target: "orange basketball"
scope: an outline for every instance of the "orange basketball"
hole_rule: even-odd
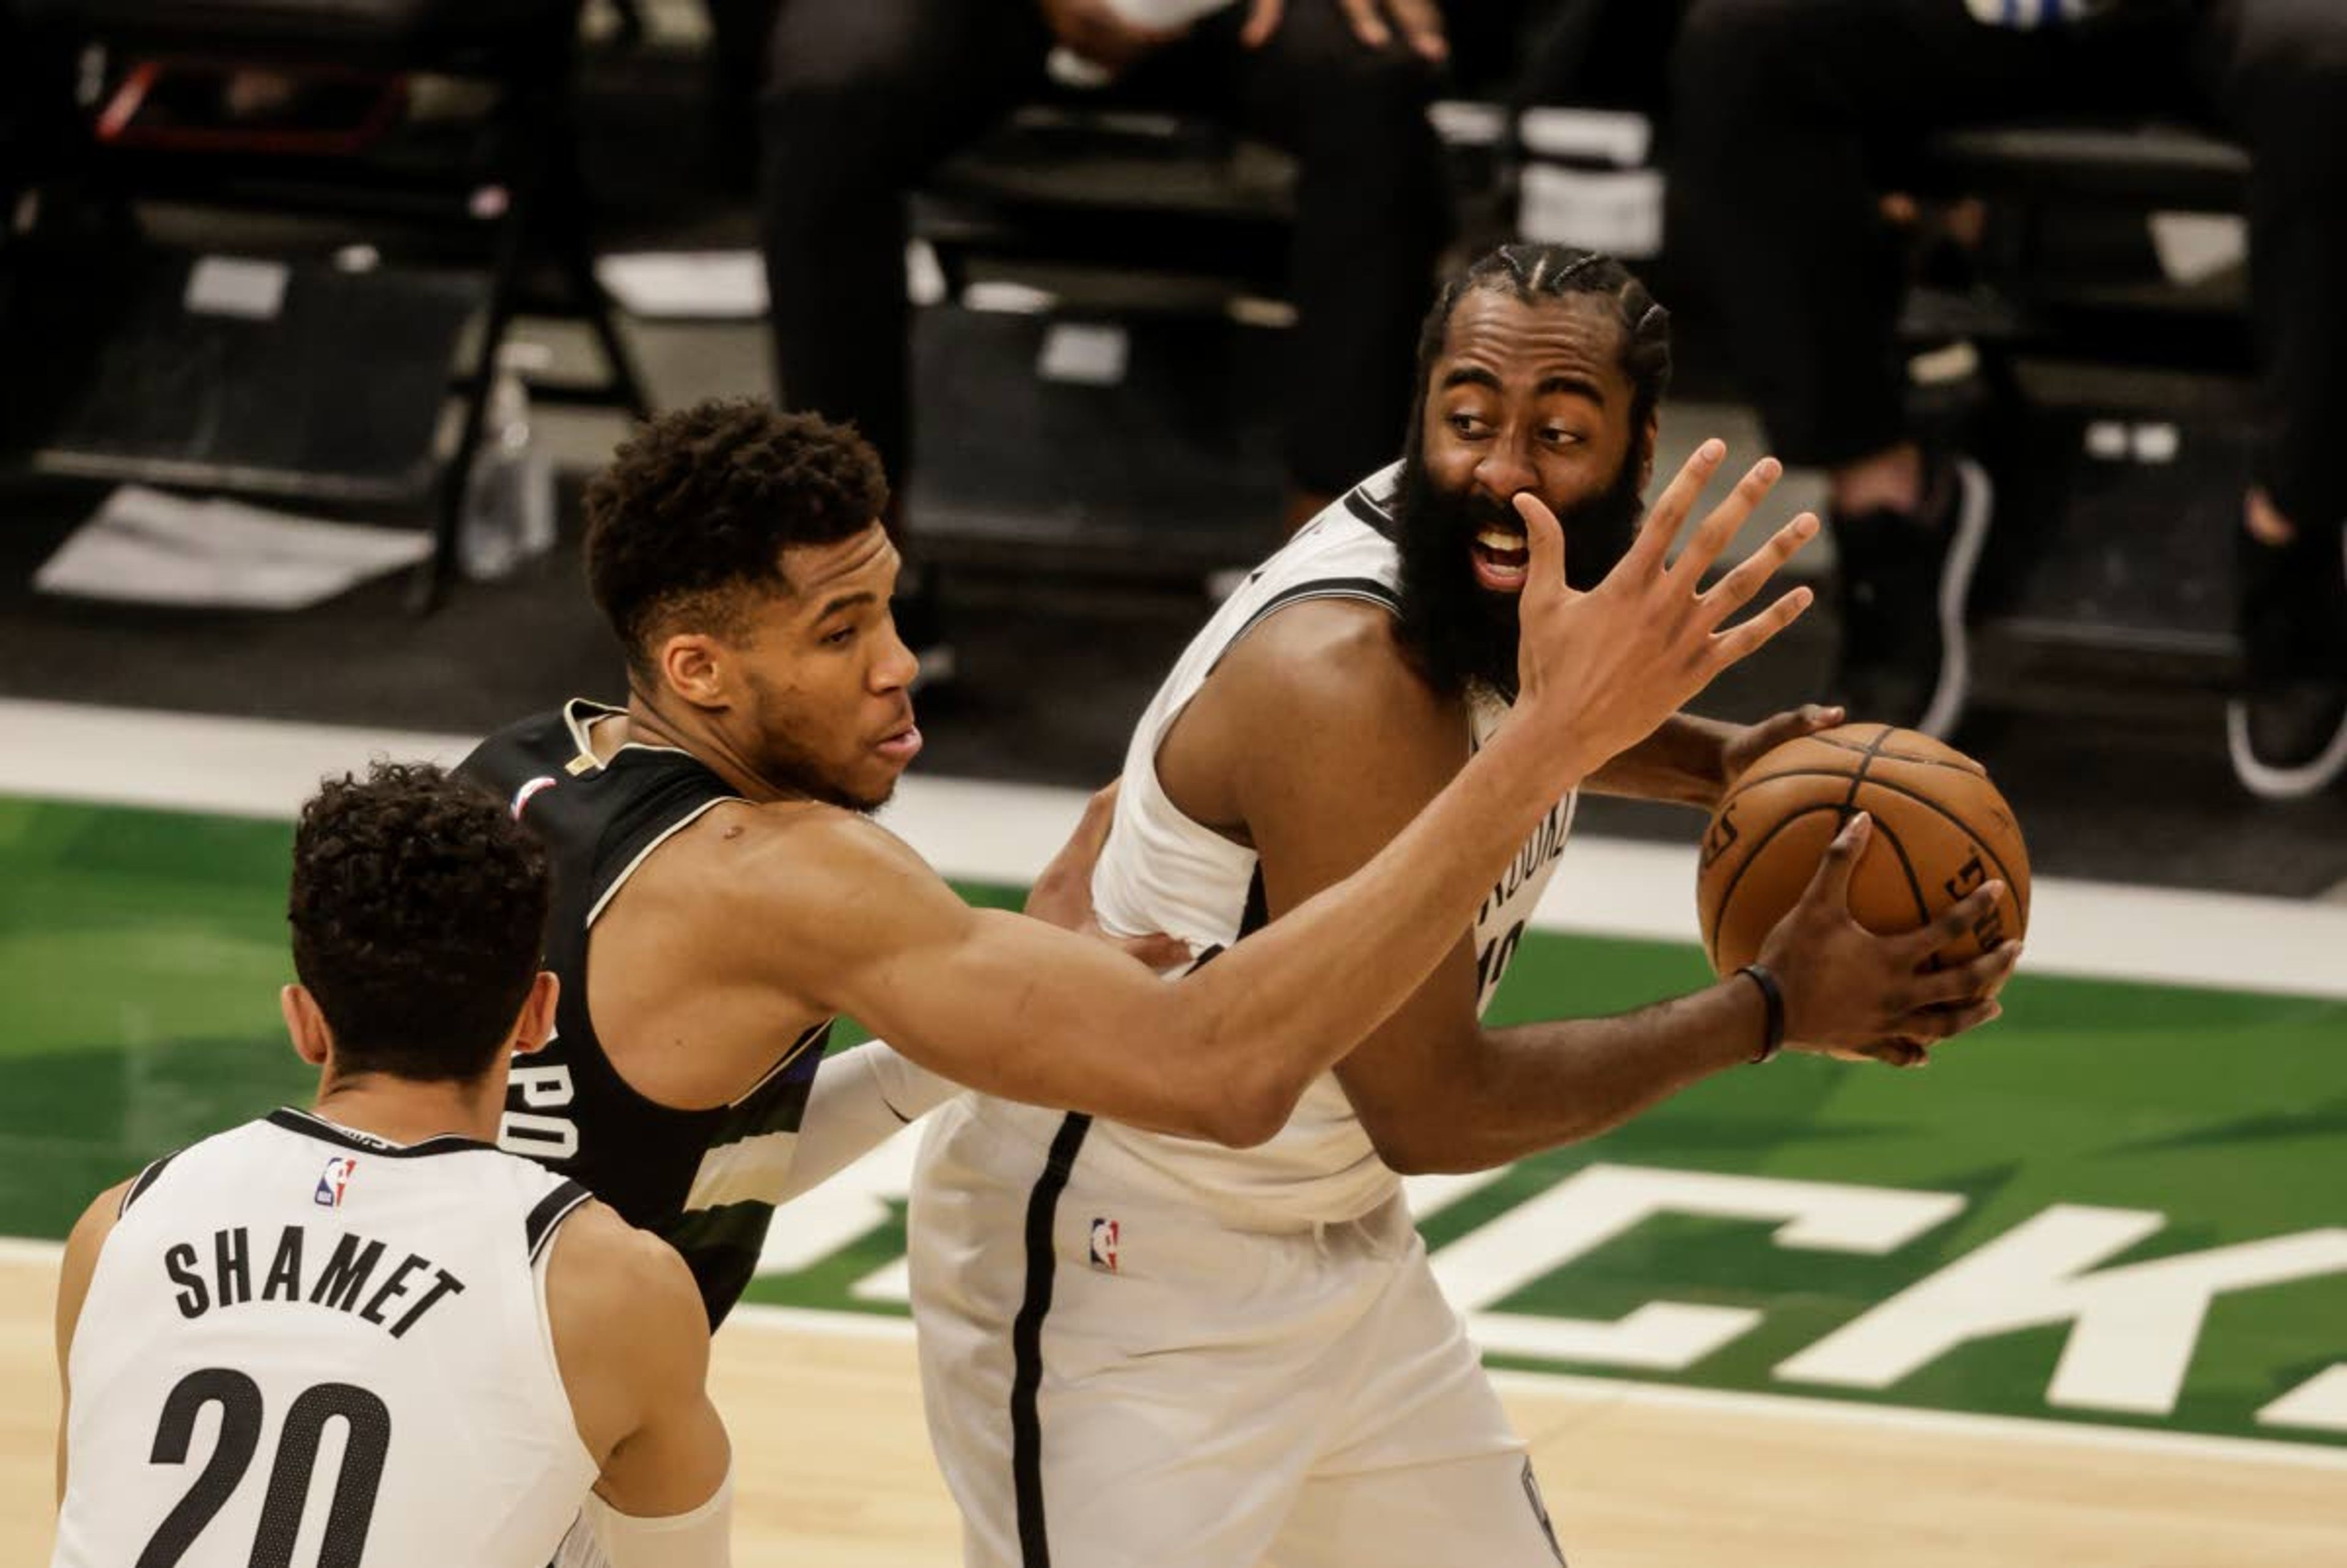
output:
[[[1770,751],[1747,771],[1715,812],[1703,843],[1696,890],[1702,937],[1714,970],[1723,976],[1754,960],[1768,933],[1799,899],[1833,837],[1858,810],[1871,815],[1873,831],[1853,871],[1850,892],[1850,913],[1866,928],[1883,935],[1914,930],[1993,877],[2007,889],[1988,918],[1966,938],[1935,954],[1934,965],[1962,963],[1998,940],[2022,938],[2029,907],[2029,865],[2017,820],[1978,762],[1922,733],[1879,724],[1849,724],[1788,743]]]

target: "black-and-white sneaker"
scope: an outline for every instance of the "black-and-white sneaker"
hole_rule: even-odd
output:
[[[1969,693],[1968,615],[1971,592],[1993,512],[1993,486],[1974,461],[1958,455],[1935,477],[1926,511],[1919,516],[1883,510],[1833,519],[1842,640],[1831,695],[1856,720],[1891,723],[1946,739],[1960,723]]]
[[[2347,772],[2347,529],[2342,529],[2340,552],[2268,546],[2241,537],[2240,630],[2247,657],[2248,679],[2243,693],[2228,703],[2228,752],[2237,778],[2254,795],[2278,801],[2304,798],[2328,788]]]

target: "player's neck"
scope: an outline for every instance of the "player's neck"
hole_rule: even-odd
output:
[[[342,1080],[329,1078],[322,1085],[313,1108],[314,1113],[341,1126],[398,1144],[414,1144],[436,1136],[453,1134],[491,1143],[496,1140],[503,1094],[501,1082],[416,1081],[372,1073]]]
[[[746,800],[761,803],[796,797],[803,793],[765,779],[722,734],[687,720],[681,720],[647,700],[641,690],[631,689],[625,714],[602,721],[591,733],[592,749],[599,759],[606,761],[622,745],[630,743],[669,747],[684,752],[717,775],[728,788]]]

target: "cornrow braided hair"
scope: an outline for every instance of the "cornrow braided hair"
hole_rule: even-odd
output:
[[[1623,370],[1634,387],[1633,428],[1642,428],[1666,392],[1671,374],[1670,314],[1624,264],[1608,254],[1557,244],[1517,242],[1489,251],[1447,283],[1423,324],[1419,346],[1417,395],[1412,431],[1422,417],[1426,388],[1458,304],[1472,291],[1505,292],[1525,304],[1583,296],[1609,302],[1622,330]]]

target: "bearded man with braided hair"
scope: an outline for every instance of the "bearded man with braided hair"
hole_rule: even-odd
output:
[[[1877,939],[1849,918],[1846,878],[1865,829],[1856,822],[1750,973],[1629,1014],[1486,1030],[1480,1021],[1564,846],[1575,794],[1557,799],[1438,969],[1369,1039],[1317,1080],[1276,1136],[1237,1150],[976,1094],[933,1118],[917,1174],[909,1237],[912,1293],[934,1448],[964,1514],[966,1563],[1194,1568],[1548,1565],[1561,1559],[1530,1465],[1415,1235],[1399,1173],[1481,1170],[1607,1130],[1699,1079],[1794,1048],[1902,1063],[1994,1015],[2011,950],[1941,977],[1915,971],[1949,929]],[[1424,328],[1404,457],[1345,495],[1255,572],[1187,650],[1138,726],[1091,890],[1105,930],[1171,933],[1208,959],[1353,873],[1510,723],[1518,645],[1538,584],[1525,525],[1544,509],[1563,521],[1566,579],[1585,591],[1686,516],[1725,451],[1707,441],[1639,524],[1670,354],[1667,313],[1610,257],[1522,244],[1487,254],[1447,287]],[[1815,707],[1746,728],[1676,715],[1583,781],[1587,788],[1706,806],[1764,750],[1840,717]],[[1762,499],[1778,470],[1764,459],[1693,535],[1699,550],[1725,541]]]

